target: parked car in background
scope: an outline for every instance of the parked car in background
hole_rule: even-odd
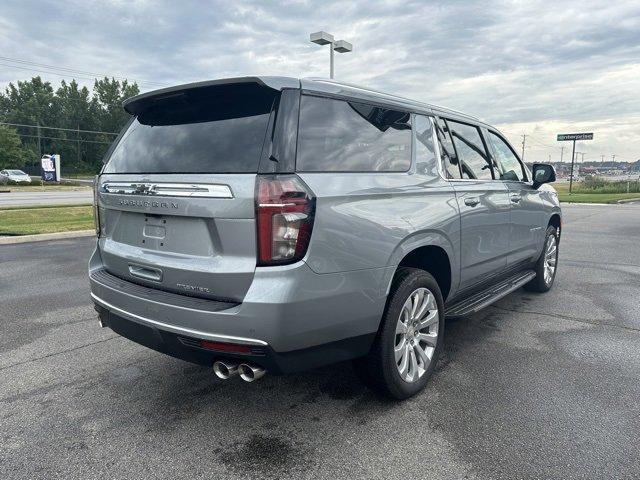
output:
[[[6,183],[9,181],[13,181],[17,183],[31,183],[31,179],[29,175],[24,172],[20,170],[10,169],[0,170],[0,183]]]
[[[556,180],[552,165],[534,164],[531,173],[499,130],[475,118],[455,111],[329,80],[270,77],[246,77],[185,85],[142,94],[124,102],[132,119],[106,156],[106,163],[95,182],[97,244],[89,264],[90,290],[101,324],[132,340],[175,357],[207,365],[223,380],[239,373],[243,381],[255,381],[267,372],[286,373],[353,359],[358,373],[369,387],[397,399],[405,399],[424,388],[442,351],[446,319],[471,315],[522,286],[541,293],[551,289],[556,274],[562,215],[555,190],[548,183]]]

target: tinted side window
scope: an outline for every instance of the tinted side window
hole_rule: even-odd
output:
[[[301,100],[296,169],[300,171],[384,172],[403,172],[409,169],[411,162],[411,126],[409,113],[397,111],[361,103],[303,95]]]
[[[480,133],[477,127],[452,121],[446,121],[450,129],[459,159],[463,178],[478,179],[492,179],[492,172],[489,158],[485,150]]]
[[[436,124],[437,134],[440,149],[442,158],[442,162],[445,168],[447,178],[460,179],[461,177],[458,161],[446,122],[439,118]]]
[[[523,181],[526,177],[523,171],[522,165],[514,153],[504,140],[494,133],[489,131],[489,139],[494,151],[500,175],[500,180]]]

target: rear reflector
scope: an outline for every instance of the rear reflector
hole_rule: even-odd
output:
[[[310,240],[314,217],[315,203],[315,197],[309,188],[296,175],[281,175],[277,176],[261,176],[257,177],[256,196],[256,212],[258,239],[258,265],[272,265],[290,263],[297,261],[304,257]]]
[[[236,344],[217,342],[210,341],[204,340],[200,340],[200,346],[206,349],[224,352],[230,353],[234,353],[247,354],[251,353],[251,347],[247,345]]]

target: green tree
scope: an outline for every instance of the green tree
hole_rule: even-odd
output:
[[[96,79],[92,90],[79,86],[75,79],[70,82],[62,81],[60,87],[55,91],[49,82],[45,82],[39,77],[34,77],[30,80],[10,83],[4,94],[0,93],[0,122],[28,125],[41,125],[40,129],[33,127],[16,127],[27,155],[26,164],[37,164],[40,153],[56,153],[62,156],[62,174],[96,172],[100,169],[102,157],[115,136],[130,118],[121,106],[124,100],[139,93],[138,86],[125,80],[121,82],[113,78]],[[89,130],[93,132],[109,132],[101,133],[78,132],[78,130]],[[46,128],[55,127],[62,129]]]
[[[27,158],[26,152],[24,150],[20,138],[17,134],[16,131],[8,126],[0,125],[0,170],[10,168],[22,168],[24,165]]]
[[[57,116],[55,126],[69,130],[57,130],[54,136],[60,138],[51,142],[51,152],[59,153],[63,160],[63,165],[67,166],[66,170],[70,173],[95,171],[99,166],[99,162],[106,144],[93,143],[95,135],[82,132],[78,130],[100,130],[97,102],[86,87],[80,88],[75,79],[68,83],[63,80],[54,97],[54,110]]]
[[[125,99],[139,94],[139,89],[136,83],[130,84],[125,80],[121,82],[113,78],[109,79],[105,77],[104,79],[95,81],[93,92],[99,106],[100,114],[100,123],[103,130],[111,132],[116,132],[120,130],[129,119],[129,114],[123,109],[122,104]]]
[[[12,123],[32,125],[50,125],[54,118],[54,92],[50,83],[44,81],[38,76],[28,81],[18,81],[17,84],[10,83],[7,87],[0,103],[0,121]],[[24,146],[28,153],[26,163],[31,164],[37,163],[39,156],[39,149],[36,129],[25,127],[17,127],[17,131],[21,138]],[[48,139],[42,138],[41,143],[42,152],[47,152],[51,146]],[[47,135],[41,132],[42,137]]]

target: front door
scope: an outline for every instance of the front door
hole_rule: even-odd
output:
[[[534,259],[538,256],[545,237],[546,230],[545,209],[538,190],[534,189],[528,178],[527,172],[511,146],[496,132],[488,131],[486,137],[493,153],[495,169],[509,190],[509,197],[511,205],[511,216],[509,236],[509,252],[507,262],[510,268]]]
[[[460,254],[461,270],[460,288],[464,289],[476,286],[506,271],[509,245],[510,208],[509,190],[503,181],[495,180],[490,156],[477,126],[448,119],[445,124],[452,139],[460,175],[460,179],[450,179],[455,189],[461,220],[461,250]]]

